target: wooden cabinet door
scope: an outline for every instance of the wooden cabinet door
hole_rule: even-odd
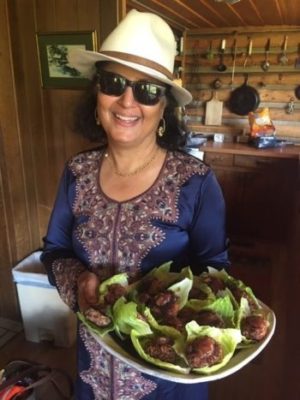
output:
[[[288,235],[292,214],[296,177],[295,173],[296,169],[293,160],[281,160],[256,156],[234,156],[230,155],[232,159],[212,153],[205,154],[205,160],[213,169],[223,190],[227,212],[227,227],[229,236],[278,241],[286,240]]]
[[[233,169],[228,169],[217,167],[213,168],[222,189],[226,205],[226,222],[228,234],[237,234],[242,231],[243,226],[241,218],[239,216],[243,215],[244,204],[243,193],[244,177],[244,173],[240,171],[236,171]]]
[[[243,183],[242,206],[238,208],[240,214],[235,216],[240,220],[243,227],[240,231],[241,234],[245,234],[250,237],[278,242],[285,241],[287,237],[291,220],[291,216],[294,193],[294,188],[291,164],[287,161],[272,159],[264,159],[260,157],[247,157],[247,162],[253,163],[243,173]]]

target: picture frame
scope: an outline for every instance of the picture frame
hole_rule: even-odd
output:
[[[36,34],[40,68],[41,82],[43,88],[56,89],[72,89],[83,88],[88,84],[89,80],[81,76],[80,72],[74,68],[70,67],[68,64],[67,56],[70,49],[79,48],[87,50],[96,51],[97,47],[97,40],[96,31],[78,31],[76,32],[56,32],[38,33]]]

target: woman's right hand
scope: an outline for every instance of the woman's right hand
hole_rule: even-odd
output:
[[[80,274],[77,281],[78,289],[78,304],[81,311],[85,310],[92,305],[97,304],[98,300],[98,290],[100,282],[99,277],[95,274],[89,271],[85,271]]]

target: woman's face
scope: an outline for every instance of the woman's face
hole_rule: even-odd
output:
[[[156,140],[156,131],[163,114],[166,104],[166,99],[164,95],[157,104],[149,106],[141,104],[133,98],[132,87],[126,87],[125,92],[121,95],[117,97],[104,94],[99,91],[97,94],[97,113],[102,126],[106,132],[110,144],[120,144],[128,146],[134,145],[151,143]],[[131,81],[145,80],[160,84],[161,83],[150,77],[140,72],[116,63],[107,63],[105,66],[105,71],[116,73],[126,78]]]

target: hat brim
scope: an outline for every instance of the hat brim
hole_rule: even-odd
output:
[[[75,49],[69,52],[68,59],[69,65],[77,69],[81,73],[83,77],[90,79],[93,77],[96,72],[95,62],[100,61],[109,61],[118,63],[139,71],[144,73],[149,76],[154,78],[170,86],[172,94],[176,100],[179,106],[184,106],[192,101],[192,97],[191,93],[176,83],[176,82],[169,79],[161,73],[151,68],[144,65],[128,61],[97,52],[79,49]]]

